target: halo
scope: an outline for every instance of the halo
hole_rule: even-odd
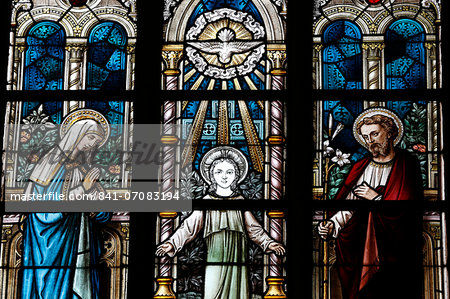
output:
[[[73,112],[67,115],[63,121],[60,128],[60,135],[61,139],[65,135],[72,125],[81,120],[86,119],[91,119],[95,121],[100,124],[102,128],[104,133],[104,137],[99,146],[99,147],[103,146],[106,141],[109,137],[110,129],[107,119],[100,113],[94,110],[90,109],[81,109]]]
[[[393,143],[395,147],[401,140],[403,136],[404,132],[404,128],[402,120],[398,116],[397,114],[390,110],[385,108],[375,107],[377,108],[370,108],[361,112],[355,120],[353,126],[353,134],[355,138],[363,147],[367,148],[367,145],[362,136],[358,133],[356,128],[358,123],[364,119],[364,118],[379,114],[388,117],[392,119],[396,125],[398,129],[398,134]]]
[[[206,182],[210,185],[211,183],[210,172],[210,168],[213,162],[218,159],[223,158],[227,158],[233,160],[236,164],[240,171],[240,177],[237,183],[241,183],[247,175],[248,169],[248,164],[247,160],[242,152],[235,148],[228,146],[220,146],[212,149],[207,152],[203,157],[200,163],[200,171],[201,175]]]

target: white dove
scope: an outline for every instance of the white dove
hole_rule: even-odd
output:
[[[235,32],[228,28],[224,28],[217,32],[217,38],[219,41],[214,40],[212,41],[188,42],[189,45],[203,52],[210,54],[218,55],[219,62],[223,64],[227,64],[231,61],[232,55],[237,54],[244,53],[262,44],[262,41],[251,41],[235,40]]]

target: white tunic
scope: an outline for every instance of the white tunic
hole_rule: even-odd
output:
[[[205,227],[205,237],[211,233],[211,232],[223,230],[223,229],[244,232],[244,228],[250,239],[259,246],[266,252],[269,251],[268,248],[271,243],[275,242],[267,233],[250,211],[197,211],[192,211],[192,214],[184,220],[174,233],[166,242],[172,243],[173,250],[167,254],[172,257],[178,253],[184,246],[195,238],[203,227]],[[228,218],[227,216],[233,216],[234,219],[239,219],[239,221],[224,221],[227,223],[221,223]],[[213,217],[213,214],[221,217]],[[227,213],[231,213],[233,215],[227,215]],[[215,222],[220,219],[220,223]]]
[[[358,186],[365,182],[373,189],[375,189],[381,186],[386,186],[387,181],[389,177],[392,167],[393,161],[386,163],[378,163],[374,161],[371,161],[362,174],[353,188]],[[353,215],[353,211],[338,211],[334,216],[330,218],[334,225],[333,237],[337,238],[339,231],[346,225]],[[362,200],[352,192],[350,192],[346,199],[349,200]],[[372,200],[382,200],[382,195],[380,195]]]

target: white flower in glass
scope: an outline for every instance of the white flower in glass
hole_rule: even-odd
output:
[[[348,154],[342,153],[342,151],[338,149],[336,151],[336,155],[330,160],[335,163],[336,163],[341,167],[346,164],[350,164],[350,160],[348,159],[350,156],[350,154]]]
[[[329,146],[330,141],[328,140],[327,140],[323,142],[324,153],[324,157],[328,157],[332,156],[333,152],[334,154],[334,150],[333,148]]]

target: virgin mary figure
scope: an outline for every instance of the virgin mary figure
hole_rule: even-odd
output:
[[[167,255],[171,257],[175,256],[186,244],[194,239],[202,229],[207,248],[207,260],[205,272],[204,293],[204,299],[246,299],[250,297],[247,263],[247,236],[267,253],[273,252],[282,256],[285,252],[283,245],[272,239],[262,227],[250,211],[230,210],[208,210],[206,211],[195,211],[185,219],[171,237],[157,248],[156,252],[157,256]],[[238,185],[246,178],[248,170],[248,163],[243,153],[233,147],[221,146],[211,150],[204,155],[200,164],[200,173],[209,187],[208,193],[203,199],[216,200],[241,200],[245,198],[239,193]]]
[[[32,213],[27,216],[24,222],[23,248],[23,267],[21,293],[21,298],[28,299],[40,298],[51,299],[75,298],[92,299],[99,298],[99,278],[95,268],[90,266],[97,264],[101,248],[101,244],[97,230],[97,223],[102,223],[108,221],[111,213],[87,213]],[[26,195],[35,194],[52,194],[52,199],[69,199],[75,196],[89,195],[93,200],[103,189],[98,181],[100,173],[99,167],[92,167],[92,160],[97,148],[101,147],[109,137],[109,125],[105,117],[96,111],[88,109],[82,109],[73,112],[65,118],[60,128],[60,134],[61,140],[45,155],[40,159],[30,176],[30,180],[25,191]]]

